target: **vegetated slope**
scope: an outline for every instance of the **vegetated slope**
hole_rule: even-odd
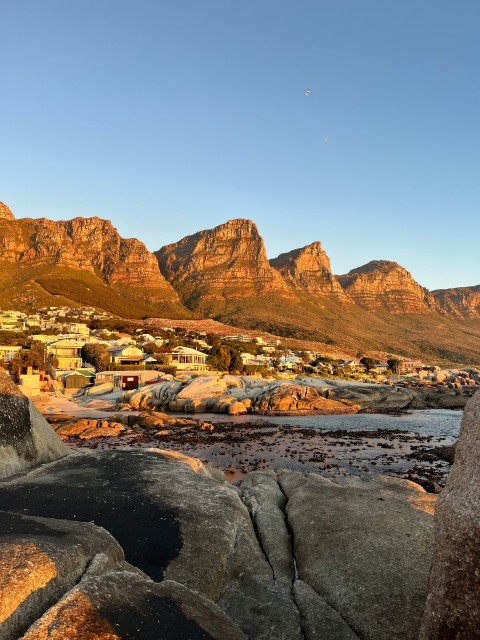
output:
[[[28,219],[16,220],[4,204],[0,211],[0,303],[4,305],[9,302],[18,308],[32,308],[44,305],[73,304],[95,306],[123,316],[140,317],[160,312],[180,317],[188,317],[189,313],[180,302],[177,294],[160,273],[156,259],[137,239],[123,239],[109,221],[98,218],[78,218],[68,221],[52,221],[44,219]]]

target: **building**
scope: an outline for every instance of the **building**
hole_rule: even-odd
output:
[[[398,374],[417,373],[424,369],[424,365],[421,361],[405,359],[400,362],[398,369]]]
[[[61,339],[47,344],[47,353],[58,359],[58,365],[56,368],[60,370],[74,370],[82,367],[81,344],[75,341],[66,339]]]
[[[108,349],[112,363],[122,365],[140,365],[144,360],[144,356],[142,350],[132,345],[126,345],[122,346],[115,346]]]
[[[135,370],[131,371],[105,371],[97,373],[95,380],[96,384],[110,382],[115,389],[129,390],[136,389],[150,382],[157,380],[161,374],[157,371],[151,370]]]
[[[90,385],[94,383],[95,377],[95,372],[91,369],[80,368],[70,372],[61,377],[65,388],[66,389],[80,389]]]
[[[253,340],[251,335],[246,334],[235,334],[237,335],[223,336],[221,340],[223,341],[232,342],[250,342]]]
[[[175,348],[174,348],[172,352],[166,354],[170,360],[170,364],[174,366],[179,370],[190,371],[204,371],[207,369],[206,360],[208,356],[206,354],[191,348],[180,346]]]
[[[15,356],[22,348],[21,346],[14,346],[8,345],[6,346],[0,345],[0,359],[7,363],[11,361]]]
[[[69,333],[87,336],[90,334],[90,330],[86,324],[82,323],[70,323],[67,325]]]

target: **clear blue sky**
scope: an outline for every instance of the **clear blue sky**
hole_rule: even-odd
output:
[[[194,232],[240,216],[255,220],[265,240],[269,257],[320,239],[339,274],[374,259],[393,259],[407,268],[422,285],[432,288],[480,284],[480,3],[476,0],[288,0],[30,0],[0,0],[0,198],[20,217],[69,218],[78,215],[97,215],[111,219],[122,235],[139,237],[152,250]]]

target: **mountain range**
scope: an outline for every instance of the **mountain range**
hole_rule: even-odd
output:
[[[353,351],[381,351],[447,361],[476,363],[480,361],[480,286],[429,291],[416,282],[409,272],[395,262],[374,260],[343,275],[334,275],[326,252],[318,241],[268,260],[263,240],[254,222],[244,219],[231,220],[210,230],[200,231],[151,253],[140,240],[122,238],[110,221],[95,217],[58,221],[31,218],[17,219],[6,205],[0,203],[0,306],[27,310],[46,305],[95,306],[123,317],[212,318],[247,329],[266,330],[286,337],[314,340]]]

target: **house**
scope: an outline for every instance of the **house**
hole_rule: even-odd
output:
[[[57,358],[58,360],[58,365],[56,368],[60,370],[74,370],[82,367],[81,344],[73,340],[65,339],[61,339],[47,344],[47,353]]]
[[[208,356],[206,354],[191,348],[180,346],[175,348],[174,348],[172,352],[165,354],[169,357],[171,365],[176,366],[177,370],[199,371],[203,371],[207,369],[206,360]]]
[[[250,342],[252,341],[252,337],[250,335],[246,334],[235,334],[237,335],[224,336],[222,337],[222,341],[231,342]]]
[[[425,368],[422,362],[414,360],[405,359],[401,361],[399,365],[398,372],[401,374],[413,373],[417,373]]]
[[[22,348],[21,346],[13,346],[9,345],[5,346],[0,344],[0,359],[7,363],[11,361],[15,356]]]
[[[95,372],[91,369],[85,368],[81,368],[70,372],[61,377],[65,388],[66,389],[80,389],[90,385],[94,383],[95,377]]]
[[[108,349],[112,363],[123,365],[138,365],[144,361],[144,356],[142,350],[132,345],[125,345],[121,346],[115,346]]]
[[[270,366],[272,361],[269,356],[261,355],[254,355],[247,352],[244,352],[240,354],[242,361],[244,365],[257,366]]]
[[[104,371],[96,374],[95,382],[98,384],[100,383],[111,382],[115,389],[121,389],[125,391],[139,388],[141,386],[158,379],[160,375],[159,371],[149,370],[135,370],[131,371]]]
[[[90,334],[90,330],[88,326],[84,323],[70,323],[67,325],[69,333],[87,336]]]

